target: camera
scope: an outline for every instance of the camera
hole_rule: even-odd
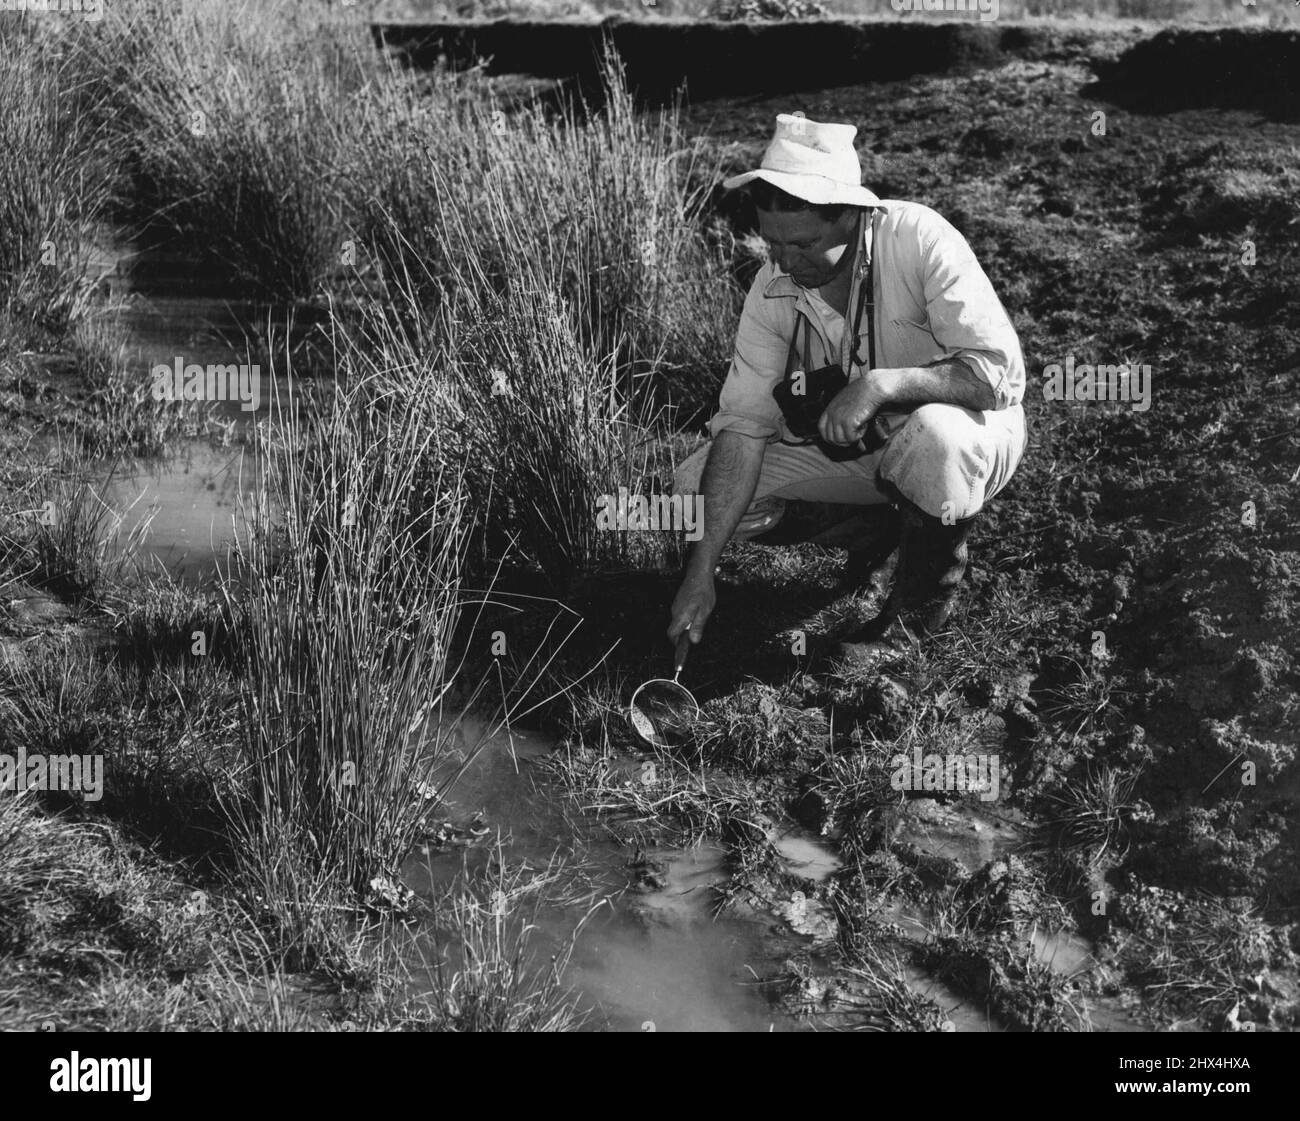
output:
[[[822,414],[831,401],[849,382],[840,365],[834,364],[784,379],[773,390],[773,395],[781,409],[788,429],[796,438],[816,443],[823,454],[833,461],[844,461],[872,453],[884,444],[888,432],[878,417],[873,419],[861,441],[854,445],[844,446],[827,443],[819,437],[818,426]]]

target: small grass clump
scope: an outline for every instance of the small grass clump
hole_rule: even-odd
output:
[[[1068,779],[1056,790],[1045,793],[1044,797],[1050,808],[1043,823],[1057,849],[1073,852],[1084,852],[1090,864],[1122,861],[1127,854],[1131,826],[1153,818],[1151,808],[1143,801],[1134,797],[1134,790],[1141,776],[1139,771],[1122,769],[1102,764],[1095,767],[1089,766],[1081,779]]]
[[[1118,910],[1123,929],[1117,933],[1117,952],[1158,1010],[1189,1012],[1209,1020],[1226,1015],[1239,1001],[1250,999],[1249,981],[1271,968],[1293,968],[1295,959],[1283,930],[1271,926],[1250,909],[1232,905],[1210,895],[1189,896],[1150,885],[1137,884],[1118,898]]]
[[[124,536],[122,530],[128,511],[117,510],[108,499],[117,465],[110,466],[105,477],[88,478],[84,464],[71,449],[62,448],[48,460],[25,464],[15,475],[15,482],[0,513],[0,580],[26,583],[75,600],[87,599],[126,569],[130,556],[148,529],[149,517],[139,520]]]
[[[847,1019],[837,1022],[849,1030],[875,1032],[928,1032],[953,1030],[942,1008],[932,999],[917,991],[910,982],[905,966],[898,955],[876,946],[857,954],[857,963],[846,968],[847,976],[866,985],[866,991],[847,1002],[849,1006],[838,1013]]]
[[[536,913],[560,874],[554,866],[531,874],[521,867],[506,865],[499,844],[483,873],[451,891],[443,892],[433,904],[437,919],[433,961],[424,963],[431,981],[430,990],[417,1005],[428,1030],[458,1032],[503,1031],[551,1032],[580,1030],[587,1018],[576,996],[562,981],[579,929],[603,903],[593,905],[571,935],[547,957],[538,946],[542,936],[536,925]]]

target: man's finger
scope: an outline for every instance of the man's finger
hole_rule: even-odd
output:
[[[683,631],[690,629],[694,623],[695,616],[694,612],[680,615],[673,620],[668,630],[668,635],[671,640],[675,641]]]

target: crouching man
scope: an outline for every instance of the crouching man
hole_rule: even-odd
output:
[[[713,441],[679,466],[676,491],[703,494],[704,533],[694,547],[671,611],[670,640],[687,630],[697,643],[715,604],[714,571],[727,540],[757,538],[777,526],[790,499],[843,504],[893,504],[899,555],[893,586],[879,615],[840,647],[845,657],[865,657],[904,632],[924,635],[944,626],[965,571],[968,536],[981,509],[1008,483],[1025,449],[1023,358],[1015,330],[965,239],[943,217],[922,204],[880,199],[862,185],[852,125],[820,123],[782,113],[759,169],[725,180],[725,188],[749,190],[770,256],[746,296],[733,358],[710,429]]]

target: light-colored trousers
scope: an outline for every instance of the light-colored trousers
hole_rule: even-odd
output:
[[[932,516],[960,520],[973,516],[1009,482],[1024,453],[1026,438],[1023,408],[1019,405],[1000,410],[976,411],[951,404],[925,404],[902,418],[882,448],[867,456],[840,462],[827,459],[815,445],[791,446],[776,442],[766,444],[754,501],[733,536],[742,540],[770,530],[782,519],[787,499],[867,506],[891,502],[891,495],[880,483],[890,483],[902,496]],[[674,474],[674,493],[698,494],[710,443],[685,458]]]

